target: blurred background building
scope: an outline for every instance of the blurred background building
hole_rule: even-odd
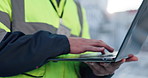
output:
[[[142,1],[142,0],[104,0],[79,0],[84,8],[86,9],[87,19],[89,23],[90,33],[92,39],[96,39],[105,41],[108,44],[115,48],[115,50],[118,50],[129,28],[133,20]],[[126,63],[121,66],[120,69],[117,70],[115,76],[114,74],[113,78],[148,78],[148,61],[145,59],[148,59],[148,53],[145,51],[148,51],[148,47],[147,49],[148,43],[148,39],[147,39],[144,44],[140,54],[136,55],[139,57],[139,61],[137,62]],[[134,6],[131,6],[132,5]]]

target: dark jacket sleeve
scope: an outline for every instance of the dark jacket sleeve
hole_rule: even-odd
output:
[[[89,66],[84,63],[81,63],[80,66],[80,72],[79,70],[81,78],[110,78],[114,75],[113,74],[111,75],[101,76],[97,76],[94,74],[93,73],[93,72],[90,68]]]
[[[21,32],[17,32],[7,33],[7,34],[4,38],[0,44],[0,76],[10,76],[15,75],[32,70],[36,68],[36,66],[40,66],[44,64],[48,61],[46,60],[49,58],[55,57],[62,54],[66,54],[70,52],[70,46],[67,37],[63,35],[52,34],[49,32],[44,31],[40,31],[32,35],[25,35],[25,34]]]

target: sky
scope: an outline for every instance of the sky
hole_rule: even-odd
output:
[[[128,10],[134,10],[138,9],[140,5],[142,2],[142,0],[108,0],[107,11],[108,12],[112,14],[112,13],[125,11]]]

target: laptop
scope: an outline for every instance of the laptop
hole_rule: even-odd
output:
[[[148,0],[143,0],[143,1],[133,21],[123,41],[121,46],[120,47],[118,52],[109,53],[107,52],[106,54],[102,54],[98,52],[96,53],[97,52],[92,53],[82,54],[71,57],[64,58],[64,56],[63,55],[55,58],[50,58],[49,61],[73,61],[90,62],[116,62],[124,58],[127,58],[129,54],[134,54],[134,55],[139,53],[143,44],[147,38],[148,34],[148,7],[147,9],[148,4]]]

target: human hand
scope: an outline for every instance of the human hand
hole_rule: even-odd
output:
[[[73,54],[78,54],[83,53],[87,51],[98,52],[100,52],[104,54],[105,52],[104,51],[106,48],[109,52],[113,52],[114,49],[112,48],[101,40],[86,39],[82,38],[69,37],[68,39],[70,44],[70,53]]]
[[[101,76],[110,75],[114,73],[116,69],[117,70],[120,66],[120,65],[124,63],[125,62],[138,61],[138,58],[137,57],[133,55],[129,55],[127,59],[122,59],[121,61],[113,63],[106,63],[100,62],[102,63],[93,62],[89,62],[85,63],[89,65],[88,66],[92,69],[93,73],[97,76]]]

